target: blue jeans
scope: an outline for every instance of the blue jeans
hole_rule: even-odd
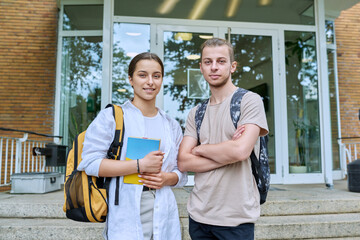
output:
[[[195,221],[189,217],[189,233],[192,240],[254,240],[254,223],[249,223],[241,224],[235,227],[221,226],[210,225],[201,223]]]

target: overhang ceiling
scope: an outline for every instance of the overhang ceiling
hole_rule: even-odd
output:
[[[334,19],[338,17],[340,15],[341,11],[348,9],[355,5],[355,4],[360,3],[360,0],[324,0],[325,4],[325,7],[326,17],[334,18]]]
[[[265,15],[268,13],[278,13],[277,10],[281,12],[281,15],[289,14],[289,20],[292,16],[296,16],[288,10],[291,8],[298,12],[303,12],[309,5],[313,1],[305,0],[269,0],[266,2],[274,2],[266,8],[256,8],[256,3],[254,6],[247,4],[255,0],[236,0],[244,6],[249,5],[249,7],[246,7],[246,12],[241,12],[242,16],[246,16],[246,14],[255,15],[250,13],[253,11],[259,11],[260,17],[258,15],[255,19],[261,18],[261,15]],[[350,8],[356,4],[360,4],[360,0],[324,0],[325,6],[325,14],[327,18],[332,18],[334,19],[338,17],[342,11]],[[150,14],[149,17],[159,17],[160,16],[155,15],[156,10],[155,6],[161,4],[165,0],[156,0],[157,5],[152,4],[155,2],[148,0],[138,0],[130,5],[136,5],[141,3],[141,7],[135,8],[139,12],[134,12],[134,16],[145,16],[150,12],[154,12],[154,16]],[[171,0],[177,2],[178,7],[171,15],[181,14],[177,18],[186,18],[195,1],[183,0]],[[210,19],[220,12],[225,12],[222,10],[227,5],[225,1],[216,0],[211,3],[219,5],[206,10],[205,15],[211,16],[203,19]],[[88,15],[94,17],[94,15],[87,10],[85,11],[77,11],[75,15],[79,18],[83,15]],[[133,0],[113,0],[121,6],[126,3],[125,8]],[[278,8],[278,9],[270,11],[270,8]],[[59,4],[65,1],[57,0]],[[240,21],[234,18],[233,17],[232,21]],[[246,21],[254,21],[254,19],[249,19]],[[181,13],[181,11],[185,11],[187,13]],[[275,18],[278,14],[273,14]],[[84,17],[83,19],[89,20],[88,18]],[[216,20],[222,20],[224,19],[218,18]],[[103,25],[101,20],[99,24]],[[289,3],[292,7],[288,6]],[[262,23],[261,19],[258,20]],[[84,1],[85,4],[88,1]],[[163,17],[167,17],[165,14]]]

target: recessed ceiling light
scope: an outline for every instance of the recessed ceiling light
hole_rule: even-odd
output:
[[[230,18],[236,16],[234,15],[236,14],[239,4],[240,6],[241,0],[229,0],[226,12],[226,17]]]
[[[213,37],[213,35],[199,35],[199,38],[204,39],[212,39]]]
[[[194,54],[186,56],[187,59],[191,60],[195,60],[200,59],[200,55],[195,55]]]
[[[193,35],[191,34],[193,33],[179,32],[175,34],[175,39],[178,40],[188,41],[192,40]]]
[[[194,20],[199,19],[202,17],[212,0],[197,0],[194,5],[188,17],[188,19]]]
[[[267,6],[271,4],[272,2],[272,0],[258,0],[258,5],[261,6]]]
[[[127,35],[132,36],[140,36],[141,34],[142,33],[130,32],[126,32]]]
[[[129,52],[125,54],[129,57],[134,57],[139,53],[133,52]]]
[[[177,3],[180,1],[178,0],[164,0],[162,4],[158,7],[157,12],[162,15],[170,13],[174,8]]]

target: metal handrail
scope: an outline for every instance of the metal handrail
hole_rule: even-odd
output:
[[[0,128],[0,130],[10,131],[23,132],[24,134],[22,138],[9,137],[0,137],[0,186],[7,186],[11,184],[10,176],[14,173],[39,172],[62,172],[63,169],[60,167],[49,167],[45,166],[46,161],[45,156],[34,156],[32,153],[32,148],[37,147],[44,147],[45,144],[52,143],[51,141],[28,140],[28,134],[33,134],[48,137],[63,138],[60,136],[55,136],[37,133],[29,131],[18,130],[6,128]]]
[[[337,140],[348,139],[359,139],[360,137],[356,136],[352,137],[341,137],[337,138]]]
[[[0,127],[0,130],[7,131],[21,132],[24,133],[32,134],[40,136],[51,137],[56,138],[60,138],[60,139],[64,137],[60,136],[57,136],[45,134],[38,133],[31,131],[21,130],[6,128]]]
[[[340,149],[340,163],[342,175],[344,179],[347,174],[347,164],[353,161],[354,161],[360,157],[360,141],[352,142],[342,142],[342,140],[349,139],[360,139],[360,137],[344,137],[340,138],[337,138]]]

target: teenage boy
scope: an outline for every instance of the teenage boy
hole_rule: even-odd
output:
[[[268,128],[263,103],[261,97],[255,93],[249,91],[243,97],[241,103],[241,116],[238,123],[239,127],[237,131],[232,122],[230,114],[230,104],[231,98],[237,88],[232,82],[231,75],[236,69],[237,63],[234,59],[234,53],[232,45],[223,39],[213,38],[204,42],[201,48],[201,55],[200,70],[210,87],[211,95],[200,129],[199,139],[200,145],[198,145],[197,133],[195,121],[195,115],[197,107],[193,108],[188,115],[184,137],[179,149],[178,164],[180,171],[190,171],[195,172],[195,184],[189,199],[187,207],[189,214],[189,232],[192,239],[221,239],[225,240],[232,239],[254,239],[254,224],[260,215],[260,198],[256,183],[252,173],[250,155],[255,147],[255,153],[259,153],[259,137],[268,134]]]

